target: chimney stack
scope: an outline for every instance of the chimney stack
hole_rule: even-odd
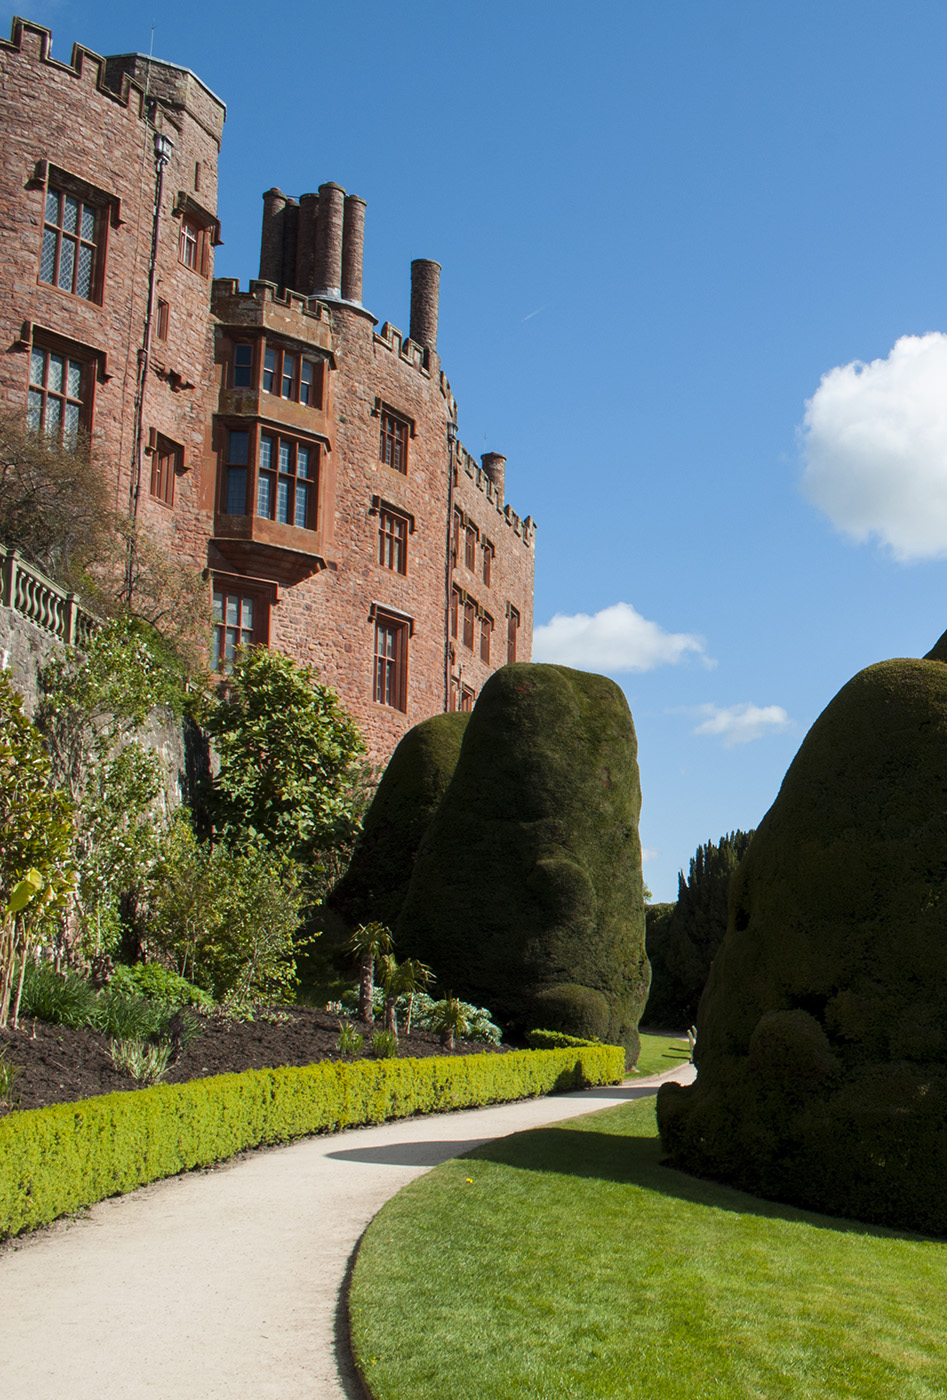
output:
[[[319,207],[319,196],[315,193],[307,193],[299,196],[296,239],[295,274],[292,288],[305,293],[313,287],[315,282],[315,254],[317,235]]]
[[[358,196],[346,195],[344,203],[344,213],[341,276],[341,294],[344,299],[361,305],[362,299],[364,228],[366,202]]]
[[[341,297],[345,190],[333,181],[320,186],[318,193],[318,217],[316,227],[315,279],[314,295],[325,293],[333,297]]]
[[[259,276],[261,280],[271,282],[278,285],[282,283],[283,264],[283,241],[284,211],[288,200],[278,188],[274,187],[264,193],[263,198],[264,205]]]
[[[429,260],[418,259],[411,262],[410,339],[431,353],[436,353],[437,340],[440,264]]]
[[[498,497],[498,503],[502,507],[504,503],[506,457],[500,453],[490,452],[482,455],[481,459],[482,467],[488,478],[496,490]]]

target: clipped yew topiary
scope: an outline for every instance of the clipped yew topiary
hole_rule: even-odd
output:
[[[500,1020],[520,1030],[542,1027],[625,1045],[633,1061],[638,1051],[637,1023],[650,980],[644,949],[644,910],[638,823],[640,796],[635,733],[627,702],[618,686],[606,678],[554,665],[514,664],[502,668],[487,681],[470,718],[455,773],[423,840],[394,938],[400,952],[429,962],[445,987],[489,1007]]]
[[[403,904],[420,842],[454,772],[469,713],[448,713],[435,716],[411,728],[394,750],[364,820],[348,871],[333,891],[329,907],[351,927],[374,921],[393,927]]]
[[[929,659],[887,661],[863,671],[847,684],[812,727],[732,881],[729,926],[699,1009],[695,1085],[662,1087],[657,1101],[661,1134],[673,1164],[768,1197],[886,1225],[947,1234],[947,783],[947,664]]]

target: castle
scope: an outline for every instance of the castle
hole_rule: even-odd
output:
[[[504,456],[490,452],[477,463],[457,439],[457,407],[437,353],[439,265],[423,259],[411,263],[410,335],[376,319],[361,301],[365,202],[332,182],[294,199],[273,188],[264,195],[260,275],[244,292],[236,281],[213,278],[214,249],[220,242],[216,173],[226,107],[190,70],[133,53],[103,57],[75,44],[69,65],[51,58],[49,30],[15,18],[10,40],[0,40],[0,206],[6,252],[0,287],[0,405],[27,412],[35,427],[67,442],[85,430],[114,487],[114,504],[206,577],[214,618],[212,665],[223,672],[239,643],[268,644],[315,668],[358,721],[374,759],[385,759],[407,728],[444,709],[470,709],[486,678],[506,661],[530,659],[535,525],[505,504]]]

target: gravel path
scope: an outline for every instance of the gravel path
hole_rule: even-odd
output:
[[[439,1163],[486,1141],[654,1093],[658,1077],[566,1095],[384,1124],[259,1152],[211,1171],[186,1174],[97,1205],[82,1219],[59,1223],[0,1252],[0,1346],[3,1400],[286,1400],[361,1400],[346,1348],[339,1298],[357,1242],[376,1210],[405,1184]],[[691,1078],[689,1064],[660,1078]]]

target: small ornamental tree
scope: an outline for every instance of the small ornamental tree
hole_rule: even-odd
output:
[[[319,683],[311,668],[297,665],[291,658],[259,646],[239,651],[232,671],[202,721],[213,740],[221,763],[209,803],[217,834],[232,842],[250,835],[282,853],[305,863],[320,863],[326,852],[353,840],[361,816],[365,745],[352,719],[345,713],[334,690]]]
[[[31,924],[43,909],[48,912],[67,897],[72,885],[71,859],[75,832],[72,819],[72,804],[64,793],[52,785],[50,763],[39,734],[22,709],[22,700],[5,672],[0,672],[0,893],[0,1027],[7,1023],[17,963],[22,966],[29,944]]]
[[[120,905],[140,896],[156,857],[163,814],[161,800],[165,769],[157,750],[141,742],[140,732],[153,711],[163,707],[180,714],[184,698],[180,678],[156,653],[151,638],[138,622],[126,617],[105,625],[91,637],[83,653],[67,648],[41,672],[42,698],[36,717],[50,753],[52,778],[64,788],[75,808],[77,871],[76,907],[81,925],[83,955],[114,953],[122,932]]]

